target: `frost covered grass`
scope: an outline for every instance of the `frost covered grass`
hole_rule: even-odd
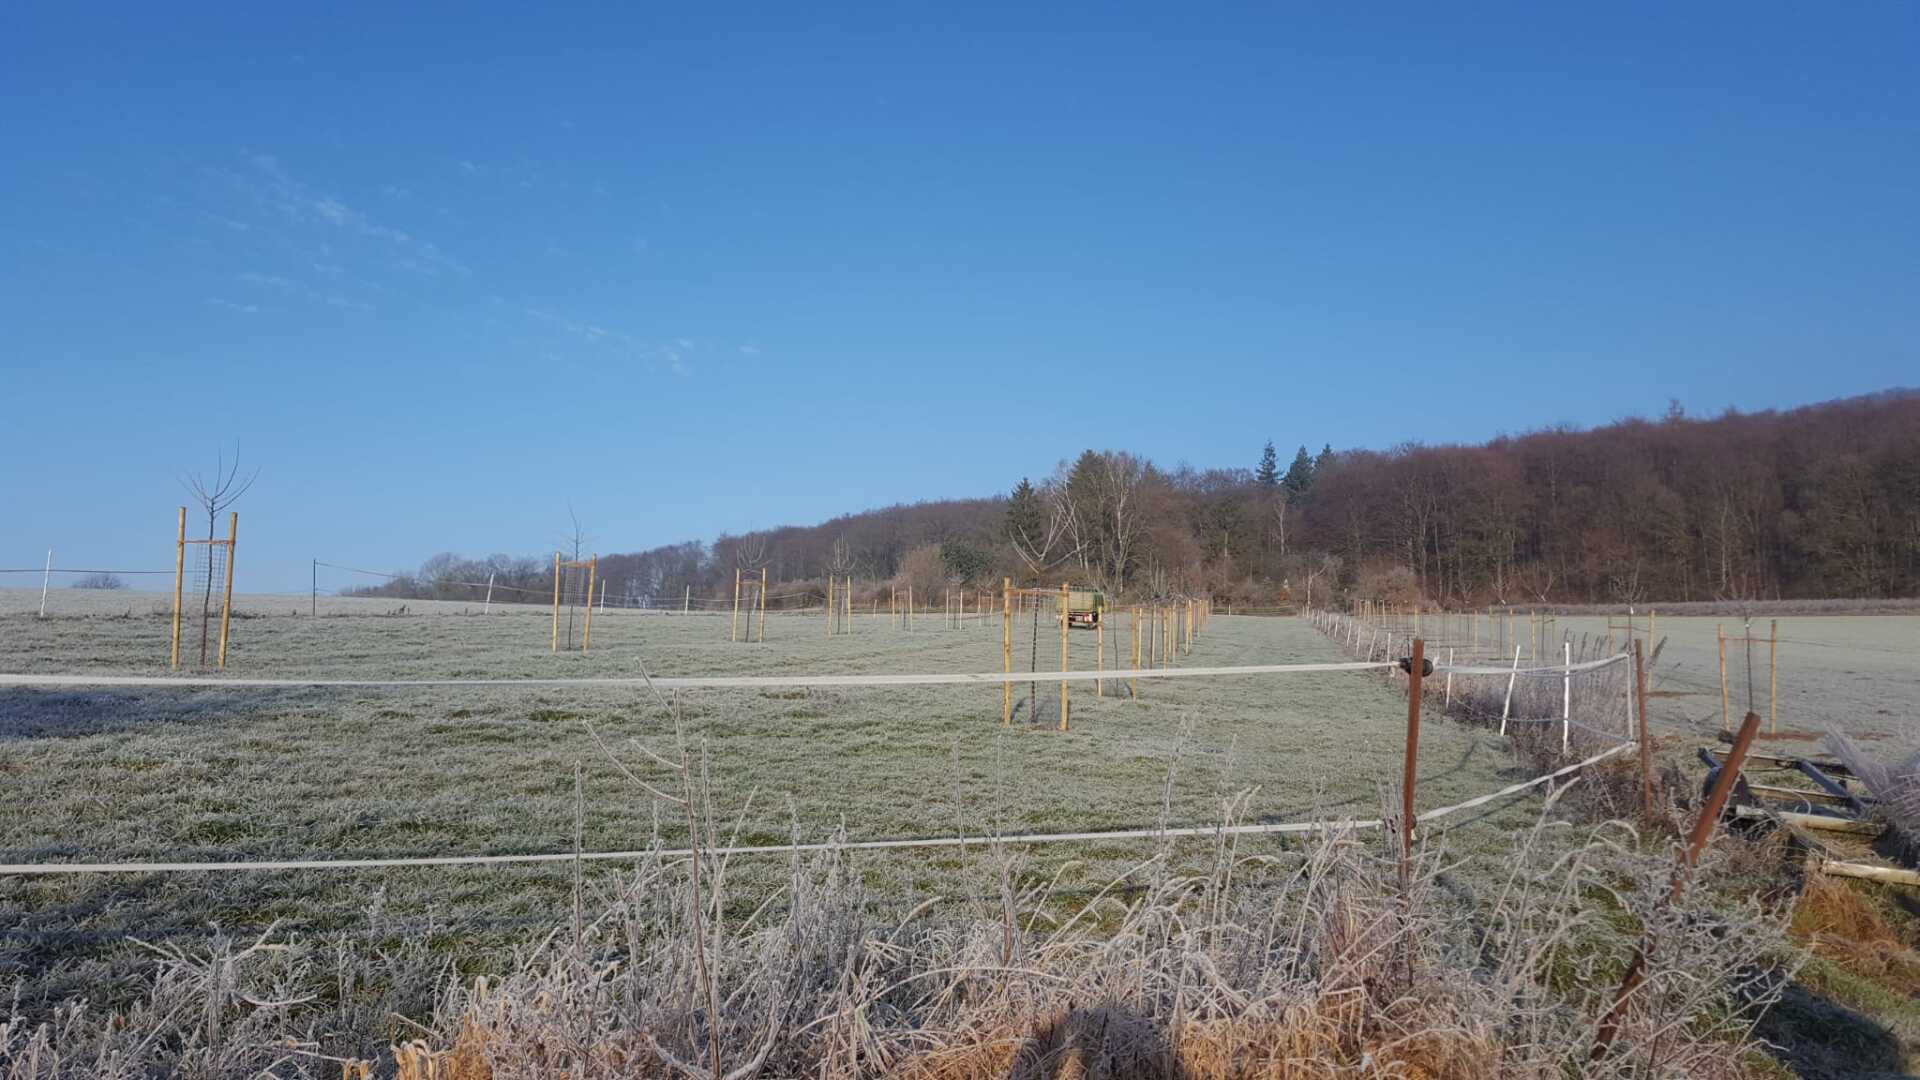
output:
[[[580,844],[591,851],[683,842],[684,827],[634,796],[601,743],[625,760],[670,734],[667,712],[639,691],[525,689],[260,691],[186,689],[0,691],[0,857],[8,861],[203,860],[571,851],[579,769]],[[1141,682],[1139,701],[1074,686],[1072,732],[1000,723],[997,687],[695,691],[679,696],[685,736],[706,761],[717,812],[740,824],[742,842],[1001,833],[1212,823],[1244,791],[1249,820],[1375,815],[1379,785],[1398,781],[1405,701],[1379,680],[1357,674]],[[569,887],[564,867],[0,879],[0,963],[54,992],[128,971],[123,937],[202,939],[212,922],[241,935],[280,919],[283,931],[369,934],[368,898],[378,896],[379,925],[423,933],[452,955],[484,955],[531,935]],[[994,620],[950,630],[923,616],[911,634],[863,617],[853,635],[828,640],[817,618],[770,616],[766,644],[729,644],[725,618],[607,613],[590,654],[549,654],[544,612],[417,614],[264,615],[236,620],[230,675],[380,677],[599,675],[735,673],[997,671],[1000,629]],[[164,672],[165,618],[139,615],[0,619],[0,671]],[[1433,724],[1423,739],[1422,806],[1455,801],[1510,783],[1519,773],[1500,739],[1456,725]],[[1293,620],[1220,617],[1182,664],[1221,665],[1340,659],[1327,640]],[[973,852],[946,851],[849,856],[878,894],[905,899],[958,888]],[[1038,851],[1037,861],[1085,887],[1135,860],[1138,844],[1109,844]],[[1093,666],[1094,635],[1074,632],[1075,667]]]

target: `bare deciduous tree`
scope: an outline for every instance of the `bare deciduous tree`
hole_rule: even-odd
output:
[[[825,568],[829,574],[836,577],[851,577],[858,563],[852,553],[851,546],[844,534],[833,541]]]
[[[1057,479],[1047,481],[1040,491],[1036,500],[1038,513],[1026,520],[1009,517],[1008,538],[1016,554],[1032,575],[1037,577],[1079,555],[1082,549],[1077,540],[1071,499],[1067,495],[1065,484]]]
[[[562,536],[560,543],[562,549],[571,551],[570,557],[571,561],[579,562],[590,538],[584,529],[571,502],[568,502],[568,512],[571,526],[569,532]]]
[[[223,450],[217,451],[216,468],[211,474],[189,473],[181,477],[181,483],[196,500],[207,519],[207,543],[203,545],[205,568],[201,618],[200,662],[204,665],[207,654],[212,590],[215,573],[215,536],[218,516],[232,507],[250,488],[259,476],[258,468],[243,478],[240,474],[241,462],[239,447],[236,443],[234,460],[229,464],[225,459]],[[233,552],[227,551],[227,558],[231,560]]]
[[[763,534],[754,533],[743,536],[735,549],[735,561],[737,569],[757,571],[767,565],[768,538]]]
[[[1306,571],[1306,596],[1305,601],[1308,606],[1312,606],[1314,593],[1314,581],[1321,578],[1331,578],[1337,575],[1343,564],[1341,556],[1331,553],[1322,553],[1309,562]]]

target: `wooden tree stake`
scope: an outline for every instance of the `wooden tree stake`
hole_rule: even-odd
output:
[[[1633,687],[1636,717],[1636,737],[1641,774],[1643,812],[1647,821],[1653,821],[1655,808],[1652,781],[1652,760],[1647,717],[1647,687],[1643,644],[1637,640],[1633,642]]]
[[[1011,650],[1012,626],[1012,602],[1011,579],[1006,577],[1003,581],[1002,600],[1003,630],[1003,672],[1009,676],[1012,672]],[[1012,704],[1012,682],[1003,682],[1003,692],[1002,715],[1003,726],[1010,724]]]
[[[554,558],[554,566],[553,573],[554,577],[552,623],[550,639],[550,651],[557,654],[558,645],[559,610],[561,591],[561,568],[562,556],[560,552],[556,550]]]
[[[1400,876],[1403,890],[1411,883],[1411,856],[1413,848],[1415,817],[1415,791],[1417,772],[1424,659],[1424,639],[1414,638],[1408,671],[1409,687],[1407,729],[1403,772],[1400,864]]]
[[[179,667],[179,659],[182,622],[182,608],[186,519],[186,508],[181,506],[178,515],[178,531],[176,547],[176,568],[172,620],[170,667],[176,671]]]
[[[1069,587],[1063,583],[1060,588],[1059,601],[1060,639],[1060,669],[1063,674],[1069,672],[1070,592]],[[1059,731],[1069,731],[1069,682],[1063,679],[1060,684],[1060,706]]]
[[[1719,674],[1723,716],[1722,731],[1730,730],[1730,706],[1726,656],[1727,640],[1722,623],[1716,625],[1719,659]]]

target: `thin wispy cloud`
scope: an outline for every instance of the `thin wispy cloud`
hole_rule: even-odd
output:
[[[370,273],[369,256],[387,270],[429,278],[474,277],[474,272],[424,236],[373,213],[350,197],[296,176],[278,157],[268,153],[248,153],[232,168],[205,170],[245,200],[239,213],[208,213],[207,218],[239,233],[252,231],[247,243],[257,249],[253,257],[295,255],[294,274],[253,268],[233,275],[239,286],[264,300],[269,292],[340,310],[372,310],[374,305],[357,297],[378,293],[384,307],[404,303],[405,285],[391,275]],[[566,311],[559,305],[522,300],[507,307],[544,328],[545,341],[535,340],[536,357],[599,352],[602,364],[612,360],[662,374],[688,378],[727,355],[757,356],[759,346],[684,336],[643,337],[601,320]],[[392,183],[370,187],[368,197],[389,216],[408,206],[425,215],[438,203],[434,191]],[[452,166],[460,172],[510,188],[538,181],[538,165],[492,164],[459,158]],[[243,293],[241,300],[221,297],[209,301],[222,309],[251,314],[264,310]],[[267,300],[268,310],[297,311],[299,305]],[[257,247],[260,242],[272,243],[273,250]]]
[[[564,315],[544,307],[522,307],[524,314],[589,346],[616,349],[630,358],[682,377],[694,374],[689,355],[699,350],[699,345],[693,338],[677,337],[664,342],[650,342],[601,324]],[[496,297],[495,304],[503,302]]]
[[[200,211],[201,215],[207,219],[221,225],[234,232],[246,232],[251,231],[252,225],[243,221],[206,211]]]
[[[610,340],[620,344],[638,347],[640,343],[628,335],[618,333],[602,326],[569,318],[544,308],[526,308],[526,314],[535,319],[556,327],[570,335],[592,344]]]
[[[337,197],[319,192],[292,176],[273,155],[256,153],[248,156],[249,172],[229,176],[264,206],[292,222],[327,226],[388,245],[397,253],[396,265],[430,275],[447,272],[469,277],[471,269],[442,251],[437,245],[402,228],[383,223]]]
[[[338,308],[354,310],[370,310],[370,305],[354,299],[314,288],[304,283],[280,276],[249,272],[239,275],[240,280],[249,284],[276,289],[306,298],[314,302]]]

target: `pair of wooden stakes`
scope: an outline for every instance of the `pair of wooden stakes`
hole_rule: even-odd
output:
[[[1728,644],[1748,646],[1750,686],[1752,673],[1751,646],[1763,644],[1767,647],[1768,679],[1768,707],[1767,714],[1769,735],[1777,734],[1777,671],[1778,619],[1770,621],[1769,634],[1763,638],[1753,634],[1750,619],[1745,623],[1742,635],[1729,637],[1722,624],[1715,625],[1718,642],[1720,687],[1722,702],[1722,731],[1730,731],[1730,706],[1731,690],[1728,666]]]
[[[563,603],[562,583],[566,572],[584,570],[586,574],[585,607],[580,649],[583,653],[590,648],[591,632],[594,610],[594,600],[597,575],[597,554],[586,560],[568,561],[557,550],[554,557],[553,592],[550,641],[550,651],[557,653],[561,645],[560,620]],[[571,604],[568,604],[568,644],[571,649]]]
[[[1188,653],[1211,612],[1209,603],[1191,598],[1175,604],[1149,605],[1095,609],[1093,623],[1096,636],[1096,670],[1105,671],[1105,615],[1123,609],[1129,614],[1132,669],[1138,670],[1147,664],[1168,666],[1174,655]],[[1059,633],[1060,672],[1071,672],[1071,588],[1064,584],[1058,588],[1014,588],[1010,579],[1002,579],[1002,636],[1003,674],[1013,674],[1013,625],[1016,606],[1024,610],[1028,599],[1033,601],[1037,618],[1039,606],[1053,600]],[[1070,730],[1070,682],[1063,679],[1059,685],[1058,731]],[[1014,703],[1012,680],[1003,682],[1002,725],[1011,725]],[[1128,697],[1138,698],[1137,679],[1128,679]],[[1096,697],[1104,697],[1104,678],[1094,681]]]
[[[212,600],[217,577],[223,579],[218,586],[221,592],[217,652],[217,667],[224,669],[228,651],[232,606],[234,557],[237,546],[237,513],[229,513],[229,532],[226,538],[189,539],[186,534],[187,508],[183,506],[178,511],[175,577],[170,635],[170,668],[178,671],[180,663],[184,616],[183,600],[188,545],[202,545],[206,551],[206,576],[200,618],[199,666],[205,667],[208,659],[212,616]],[[223,570],[214,564],[224,562]]]
[[[766,602],[768,591],[768,570],[763,567],[756,578],[737,568],[735,577],[732,615],[729,641],[740,642],[740,624],[744,594],[752,593],[746,600],[747,628],[747,641],[752,642],[765,642]],[[755,632],[757,614],[757,637]]]

